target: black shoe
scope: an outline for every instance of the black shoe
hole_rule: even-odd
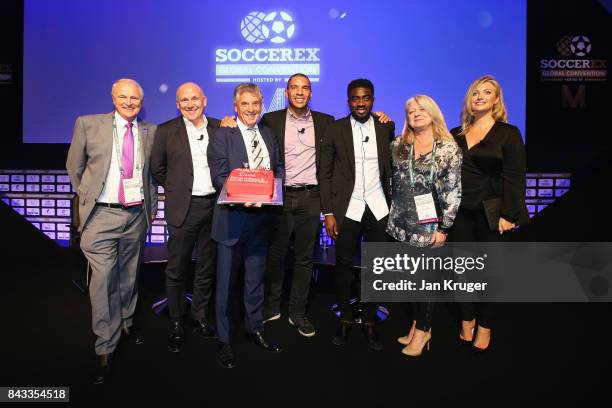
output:
[[[170,331],[168,342],[168,348],[171,352],[176,353],[180,352],[183,344],[184,336],[183,324],[179,321],[175,322],[171,322]]]
[[[264,331],[259,331],[252,333],[247,333],[246,337],[250,341],[267,351],[277,353],[282,352],[282,348],[278,345],[266,339]]]
[[[315,335],[315,329],[306,316],[293,316],[288,319],[289,324],[294,325],[292,326],[297,326],[299,333],[303,336],[307,337],[311,337]]]
[[[233,351],[230,345],[222,342],[218,342],[219,348],[218,356],[219,362],[223,368],[231,369],[236,367],[235,357],[234,356]]]
[[[193,331],[198,333],[202,336],[207,339],[213,339],[218,338],[208,322],[204,319],[198,320],[192,319],[191,324]]]
[[[132,326],[128,328],[124,327],[122,330],[122,337],[126,340],[131,344],[140,345],[144,343],[144,338],[134,326]]]
[[[337,325],[336,332],[332,340],[332,343],[337,346],[342,346],[348,342],[348,336],[351,330],[352,326],[352,322],[344,320],[339,320]]]
[[[94,380],[94,384],[99,385],[97,384],[102,384],[107,380],[110,373],[111,364],[113,355],[112,353],[107,353],[109,354],[98,355],[98,365],[96,375]]]
[[[370,349],[374,351],[381,351],[383,347],[381,342],[380,342],[378,334],[375,325],[372,323],[365,323],[363,326],[363,331],[367,342]]]

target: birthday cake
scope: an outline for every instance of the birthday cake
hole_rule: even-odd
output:
[[[228,199],[232,200],[248,202],[266,202],[272,199],[274,191],[274,178],[272,170],[268,169],[259,169],[237,168],[231,171],[226,183],[226,190]]]

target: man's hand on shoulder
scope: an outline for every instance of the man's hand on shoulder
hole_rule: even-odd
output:
[[[226,116],[221,120],[220,125],[220,127],[226,127],[233,128],[237,127],[237,125],[236,118],[233,116]]]
[[[385,112],[381,111],[377,112],[373,112],[373,115],[377,118],[380,123],[384,124],[392,121],[392,120]]]

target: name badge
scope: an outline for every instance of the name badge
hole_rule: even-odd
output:
[[[128,179],[123,179],[123,185],[125,202],[125,206],[129,206],[138,205],[142,203],[142,199],[140,185],[140,179],[135,177]]]
[[[422,194],[423,195],[414,196],[418,219],[418,224],[426,224],[431,223],[438,222],[438,218],[432,193]]]

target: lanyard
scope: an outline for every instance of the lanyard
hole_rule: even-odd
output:
[[[116,159],[118,163],[119,170],[121,175],[123,175],[123,169],[121,161],[121,153],[119,147],[119,143],[118,134],[115,117],[113,114],[113,132],[114,146],[116,154]],[[139,140],[140,138],[138,131],[138,138],[134,137],[134,143],[136,146],[136,159],[135,168],[139,173],[140,167],[141,153]]]
[[[415,184],[413,170],[413,162],[416,160],[414,150],[414,144],[411,144],[409,156],[409,166],[410,188],[413,189]],[[436,142],[434,139],[433,144],[432,155],[431,160],[429,181],[430,185],[433,185],[433,182],[435,170],[435,161],[436,147]]]

